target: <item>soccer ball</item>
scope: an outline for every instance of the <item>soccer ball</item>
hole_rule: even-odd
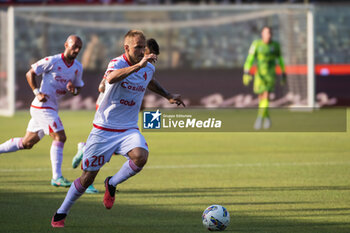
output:
[[[226,208],[220,205],[212,205],[205,209],[202,215],[202,220],[204,227],[205,227],[210,231],[223,231],[229,225],[230,219],[229,213],[226,209]]]

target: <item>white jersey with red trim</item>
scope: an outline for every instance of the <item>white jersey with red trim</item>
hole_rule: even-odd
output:
[[[147,66],[131,74],[126,78],[121,81],[112,84],[106,83],[105,91],[95,115],[94,121],[93,122],[95,127],[107,130],[120,130],[133,128],[137,128],[138,117],[143,97],[149,83],[152,78],[156,68],[149,62]],[[111,71],[125,68],[131,65],[124,53],[123,55],[111,60],[106,71],[106,75]]]
[[[83,69],[81,64],[76,60],[71,64],[67,64],[63,58],[63,54],[59,54],[47,57],[42,59],[35,63],[31,66],[37,76],[42,75],[42,80],[40,88],[40,92],[47,95],[47,102],[40,102],[36,97],[32,102],[32,107],[53,109],[58,111],[58,100],[65,95],[68,91],[66,88],[67,83],[70,81],[74,84],[75,87],[83,87],[84,85],[82,78]]]

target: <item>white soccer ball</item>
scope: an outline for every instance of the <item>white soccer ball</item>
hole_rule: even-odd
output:
[[[210,231],[224,231],[229,224],[230,220],[229,212],[226,209],[226,208],[220,205],[212,205],[207,208],[204,211],[202,215],[202,220],[204,227],[205,227]]]

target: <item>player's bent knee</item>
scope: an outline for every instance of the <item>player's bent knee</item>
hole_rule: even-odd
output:
[[[30,149],[37,143],[34,141],[23,141],[22,143],[23,145],[23,149]]]
[[[148,158],[148,154],[147,156],[143,155],[144,156],[140,156],[135,162],[134,160],[135,165],[137,165],[139,167],[144,167],[147,162]]]
[[[31,149],[34,145],[35,144],[27,143],[23,143],[23,149]]]
[[[148,151],[142,148],[136,148],[131,151],[130,151],[129,155],[130,159],[134,162],[135,165],[139,167],[143,167],[147,162],[148,158]]]
[[[58,141],[64,143],[66,142],[67,138],[64,132],[65,131],[61,131],[56,133],[50,134],[53,139],[53,140]]]
[[[23,149],[31,149],[35,144],[41,140],[41,138],[35,133],[31,132],[27,132],[25,136],[23,137],[22,141]]]

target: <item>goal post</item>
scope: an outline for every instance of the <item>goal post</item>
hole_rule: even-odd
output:
[[[14,7],[10,7],[5,11],[0,9],[0,84],[1,82],[0,91],[0,115],[7,116],[13,116],[15,112],[15,66],[14,68],[15,51],[14,42],[15,44],[14,35]]]
[[[7,105],[0,105],[0,114],[10,115],[14,113],[15,107],[15,78],[19,73],[23,76],[25,68],[42,57],[62,52],[63,42],[69,34],[78,34],[84,40],[84,46],[92,42],[91,35],[97,35],[101,47],[105,48],[103,57],[99,64],[107,64],[110,59],[123,52],[120,43],[125,33],[131,28],[143,30],[147,36],[156,38],[161,45],[162,53],[157,63],[157,69],[230,69],[243,70],[243,65],[252,41],[260,37],[260,29],[266,25],[273,29],[275,39],[280,42],[288,74],[287,86],[282,94],[297,99],[293,106],[315,107],[314,38],[314,5],[302,4],[239,4],[235,5],[169,5],[122,6],[118,5],[100,6],[48,6],[10,7],[5,11],[1,11],[1,64],[7,63],[6,67],[0,66],[0,74],[6,74],[6,89],[1,82],[0,95],[1,101],[5,92],[7,97]],[[235,77],[227,77],[242,80],[237,74]],[[19,68],[14,64],[22,64]],[[180,61],[184,56],[186,61]],[[83,54],[79,54],[80,61]],[[4,23],[4,16],[7,23]]]
[[[315,80],[315,66],[314,62],[315,60],[314,56],[315,52],[314,47],[314,36],[315,32],[314,25],[314,11],[313,7],[310,7],[307,11],[307,88],[308,86],[307,93],[307,107],[312,108],[317,107],[315,103],[315,85],[316,87]]]

